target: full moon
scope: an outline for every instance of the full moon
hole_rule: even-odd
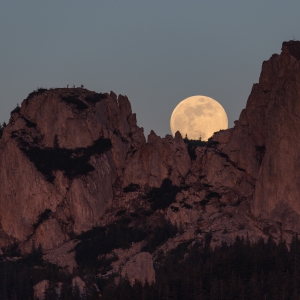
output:
[[[216,132],[222,129],[228,129],[228,120],[227,115],[223,107],[215,100],[209,97],[205,96],[198,96],[200,95],[187,98],[180,102],[175,108],[171,116],[170,123],[171,131],[174,136],[177,131],[179,131],[183,138],[187,135],[188,139],[197,140],[201,138],[203,140],[207,140]]]

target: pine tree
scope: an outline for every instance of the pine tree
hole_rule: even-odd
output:
[[[61,287],[60,295],[59,299],[62,300],[72,300],[72,294],[73,288],[72,290],[72,285],[69,283],[64,282]]]
[[[56,292],[57,288],[56,290],[57,286],[56,283],[52,281],[50,281],[48,287],[45,291],[44,296],[44,300],[57,300],[58,296]]]
[[[81,300],[81,294],[79,289],[77,285],[76,284],[73,288],[72,295],[72,300]]]

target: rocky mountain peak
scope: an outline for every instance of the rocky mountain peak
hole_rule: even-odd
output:
[[[127,158],[128,153],[135,151],[137,147],[145,143],[143,129],[136,126],[136,118],[131,111],[131,106],[127,98],[121,95],[117,98],[115,94],[100,94],[83,89],[59,89],[47,90],[41,89],[30,94],[22,103],[21,107],[13,112],[10,120],[3,133],[1,141],[1,168],[0,177],[3,176],[2,186],[1,217],[3,230],[21,241],[28,239],[35,231],[34,225],[46,210],[50,210],[53,218],[46,221],[56,224],[58,239],[50,248],[68,238],[68,231],[80,232],[88,229],[95,225],[112,202],[113,196],[113,186]],[[57,223],[64,224],[64,230]],[[51,237],[54,242],[56,237]]]
[[[97,93],[81,88],[40,89],[32,93],[13,111],[8,125],[4,128],[0,143],[0,218],[1,222],[0,243],[4,248],[14,240],[23,253],[30,252],[32,246],[42,246],[45,259],[73,270],[78,263],[86,262],[86,247],[96,247],[90,255],[99,265],[102,260],[110,260],[113,271],[131,276],[130,281],[156,280],[152,261],[184,242],[204,244],[208,239],[214,247],[223,241],[232,242],[236,236],[246,237],[251,241],[271,237],[276,241],[285,240],[289,243],[294,235],[300,232],[300,210],[299,165],[300,141],[299,137],[300,117],[300,41],[283,42],[281,55],[274,54],[268,61],[263,62],[259,82],[254,84],[245,108],[233,128],[215,133],[208,142],[183,139],[179,132],[160,138],[152,130],[146,140],[127,97],[110,93]]]
[[[283,42],[282,46],[282,50],[283,52],[287,51],[288,53],[299,61],[300,59],[300,41],[290,40],[292,41],[287,42]]]

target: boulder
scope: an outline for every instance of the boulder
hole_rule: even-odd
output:
[[[78,288],[80,295],[83,295],[85,291],[86,284],[85,283],[79,276],[77,276],[72,279],[72,284],[73,288],[76,287]]]
[[[127,261],[121,272],[122,277],[127,277],[132,285],[133,285],[135,281],[138,281],[145,285],[145,282],[151,283],[155,282],[155,271],[153,267],[153,261],[150,253],[146,252],[140,252]]]
[[[43,300],[44,298],[44,294],[47,289],[49,285],[49,280],[44,280],[38,283],[33,287],[34,293],[34,298],[39,300]]]

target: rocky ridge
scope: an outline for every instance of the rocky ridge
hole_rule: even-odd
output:
[[[123,230],[134,237],[126,246],[123,242],[112,244],[107,253],[100,253],[96,259],[113,258],[112,269],[120,274],[130,276],[129,280],[154,281],[155,277],[151,261],[183,242],[204,243],[210,236],[212,245],[218,245],[223,241],[232,242],[237,235],[247,237],[252,241],[270,236],[277,241],[284,239],[289,242],[294,234],[300,232],[299,221],[300,212],[298,179],[300,107],[300,41],[283,42],[282,54],[273,56],[263,64],[259,82],[254,84],[246,106],[233,128],[216,133],[207,143],[191,148],[188,141],[182,139],[179,133],[161,138],[152,131],[146,140],[127,97],[121,95],[96,93],[81,88],[41,89],[32,93],[13,111],[8,125],[4,128],[0,144],[0,209],[1,231],[0,239],[3,250],[13,241],[17,242],[24,254],[40,244],[45,252],[44,258],[73,270],[76,266],[74,259],[77,245],[84,233],[95,227],[106,227],[125,219]],[[155,226],[164,226],[169,233],[172,224],[178,228],[177,232],[164,237],[154,246],[149,242],[155,235]]]

